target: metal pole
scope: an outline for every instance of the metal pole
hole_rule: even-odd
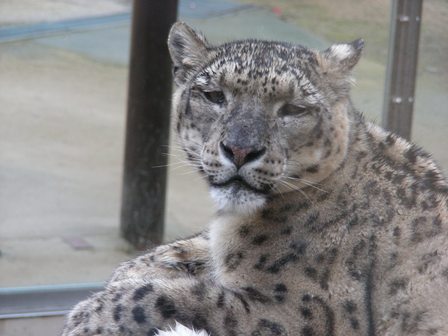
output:
[[[161,242],[163,237],[166,179],[167,173],[165,168],[159,168],[166,165],[168,159],[163,154],[167,149],[169,138],[169,131],[170,105],[172,88],[171,63],[166,41],[171,25],[176,21],[178,0],[134,0],[133,12],[128,101],[122,199],[121,224],[122,235],[137,249],[143,249]]]
[[[385,93],[382,126],[407,139],[410,139],[411,134],[413,110],[415,95],[415,88],[419,40],[422,9],[422,0],[393,0],[392,6],[391,29],[390,34],[389,55],[386,78]]]

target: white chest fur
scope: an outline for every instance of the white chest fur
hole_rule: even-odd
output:
[[[226,215],[221,215],[214,219],[210,224],[210,249],[213,266],[214,276],[216,281],[226,287],[232,286],[229,278],[229,274],[226,273],[226,261],[241,249],[242,242],[238,233],[242,225],[250,219],[241,216],[225,214]]]

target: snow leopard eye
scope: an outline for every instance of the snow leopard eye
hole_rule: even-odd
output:
[[[282,117],[291,116],[296,117],[300,117],[305,115],[309,113],[311,111],[305,106],[301,105],[285,104],[278,111],[278,116]]]
[[[223,92],[221,91],[203,91],[204,95],[206,98],[206,99],[215,104],[221,105],[224,104],[225,100],[225,96]]]

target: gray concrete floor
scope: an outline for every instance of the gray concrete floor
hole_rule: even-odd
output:
[[[69,34],[55,35],[0,44],[0,274],[0,287],[11,287],[50,284],[105,281],[119,262],[131,258],[135,253],[118,235],[127,80],[129,21],[110,26],[73,31]],[[226,3],[233,13],[225,15],[215,15],[218,1],[208,0],[208,11],[195,11],[198,1],[184,1],[181,18],[206,33],[212,42],[248,37],[286,40],[323,49],[328,43],[309,32],[284,22],[267,10],[258,8],[237,9],[234,3]],[[200,230],[212,215],[213,208],[202,180],[182,163],[183,158],[172,139],[167,200],[166,241]],[[446,85],[432,82],[431,77],[423,77],[419,83],[416,105],[416,120],[414,124],[414,139],[433,153],[443,167],[448,168],[445,133],[448,127]],[[0,3],[0,14],[5,9],[17,15],[0,16],[0,27],[87,16],[116,13],[129,9],[129,1],[101,0],[97,8],[86,11],[82,0],[67,1],[65,7],[53,0],[44,0],[45,6],[33,13],[33,1],[20,2],[6,1]],[[380,121],[385,65],[362,59],[357,72],[358,84],[354,90],[355,101],[369,118]],[[59,318],[0,321],[0,335],[45,335],[57,333],[63,320]],[[85,248],[75,249],[68,243],[76,239],[85,243]]]

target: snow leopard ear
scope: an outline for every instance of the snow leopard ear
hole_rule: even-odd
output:
[[[347,96],[354,81],[351,75],[351,71],[360,59],[364,45],[364,42],[361,38],[350,43],[335,44],[323,51],[316,54],[318,63],[322,74],[322,78],[333,91],[336,95],[342,97]]]
[[[168,39],[168,47],[173,62],[174,76],[177,83],[181,83],[185,82],[189,72],[195,69],[201,65],[207,57],[208,54],[209,44],[203,35],[194,31],[193,29],[183,22],[176,22],[171,28]]]
[[[364,45],[364,39],[358,39],[348,43],[335,44],[330,47],[322,52],[320,52],[318,57],[319,63],[324,73],[339,73],[339,75],[348,75],[353,68],[358,62],[361,56]]]

